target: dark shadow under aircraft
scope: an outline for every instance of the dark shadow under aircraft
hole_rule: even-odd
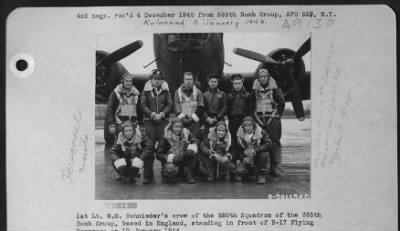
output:
[[[207,87],[207,76],[212,73],[218,74],[221,78],[219,88],[227,92],[231,89],[230,74],[223,72],[225,65],[230,65],[225,60],[223,38],[223,33],[168,33],[164,34],[153,34],[154,61],[149,64],[156,62],[157,68],[160,69],[169,85],[171,91],[173,92],[179,87],[183,80],[183,73],[189,71],[194,73],[196,84],[204,91]],[[260,63],[254,72],[248,73],[241,73],[245,80],[245,88],[250,91],[258,69],[263,68],[268,69],[270,73],[284,93],[286,101],[292,103],[295,114],[299,120],[303,120],[305,115],[302,100],[310,99],[310,72],[306,71],[304,62],[302,58],[311,48],[311,40],[309,37],[296,51],[288,48],[279,48],[272,51],[265,55],[252,51],[239,48],[235,48],[233,52],[238,55],[254,60]],[[143,42],[138,40],[119,49],[111,53],[98,50],[96,52],[96,104],[106,103],[109,96],[113,90],[120,82],[120,78],[124,73],[128,72],[124,66],[118,61],[130,55],[142,47]],[[135,74],[135,84],[138,89],[142,90],[144,83],[148,80],[149,76]],[[111,138],[107,132],[108,129],[104,129],[106,142]],[[104,128],[109,127],[106,121]]]

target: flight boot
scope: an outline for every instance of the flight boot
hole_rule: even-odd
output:
[[[264,184],[266,183],[265,172],[264,170],[259,170],[257,175],[256,182],[258,184]]]
[[[136,181],[134,177],[126,177],[125,179],[125,183],[135,183]]]
[[[281,147],[279,147],[275,144],[274,144],[272,152],[270,154],[270,175],[274,176],[275,177],[285,176],[286,174],[286,172],[280,167],[281,155]]]
[[[270,175],[271,175],[275,177],[285,176],[287,173],[277,164],[279,163],[274,162],[272,164],[271,162]]]
[[[230,172],[229,174],[229,178],[230,182],[234,182],[236,177],[236,174],[234,172]]]
[[[124,182],[126,178],[126,176],[123,176],[117,175],[115,179],[118,181],[120,181]]]
[[[143,170],[143,184],[148,184],[152,182],[153,182],[154,178],[154,176],[153,169],[151,168],[145,167]]]
[[[125,182],[126,180],[126,178],[128,174],[128,168],[126,166],[122,166],[116,169],[117,171],[117,175],[116,179],[117,181],[121,181]]]
[[[235,172],[236,172],[235,181],[238,182],[242,182],[242,176],[246,174],[247,172],[246,168],[242,161],[237,161]]]
[[[153,177],[149,178],[143,178],[143,184],[148,184],[152,182],[153,182]]]
[[[214,176],[210,175],[207,177],[207,182],[214,182],[216,180]]]
[[[194,184],[196,182],[194,178],[193,179],[192,171],[191,169],[187,169],[187,174],[186,179],[187,183],[192,184]]]

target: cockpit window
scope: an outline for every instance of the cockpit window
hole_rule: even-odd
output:
[[[167,34],[166,38],[167,42],[168,49],[174,52],[195,51],[201,50],[203,48],[203,44],[208,38],[208,34],[206,33],[182,33],[180,34]]]

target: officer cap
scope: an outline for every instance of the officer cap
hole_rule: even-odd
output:
[[[214,73],[212,73],[207,76],[207,80],[214,79],[212,78],[219,80],[220,77],[216,74]]]
[[[133,82],[134,76],[132,74],[128,73],[124,73],[121,77],[121,81],[123,81],[127,79],[131,79]]]
[[[240,74],[233,74],[231,77],[231,81],[236,80],[234,79],[239,79],[243,81],[244,80],[242,75]]]
[[[150,78],[159,77],[162,79],[163,79],[163,75],[161,71],[158,69],[153,69],[150,74]]]

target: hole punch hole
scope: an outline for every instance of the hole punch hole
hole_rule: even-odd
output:
[[[9,66],[11,71],[14,76],[21,78],[26,78],[30,76],[33,72],[35,67],[35,63],[33,58],[29,55],[24,53],[18,53],[13,56],[10,60]]]
[[[22,71],[26,70],[28,66],[28,64],[26,60],[20,59],[22,60],[19,60],[16,62],[16,66],[17,70]]]

